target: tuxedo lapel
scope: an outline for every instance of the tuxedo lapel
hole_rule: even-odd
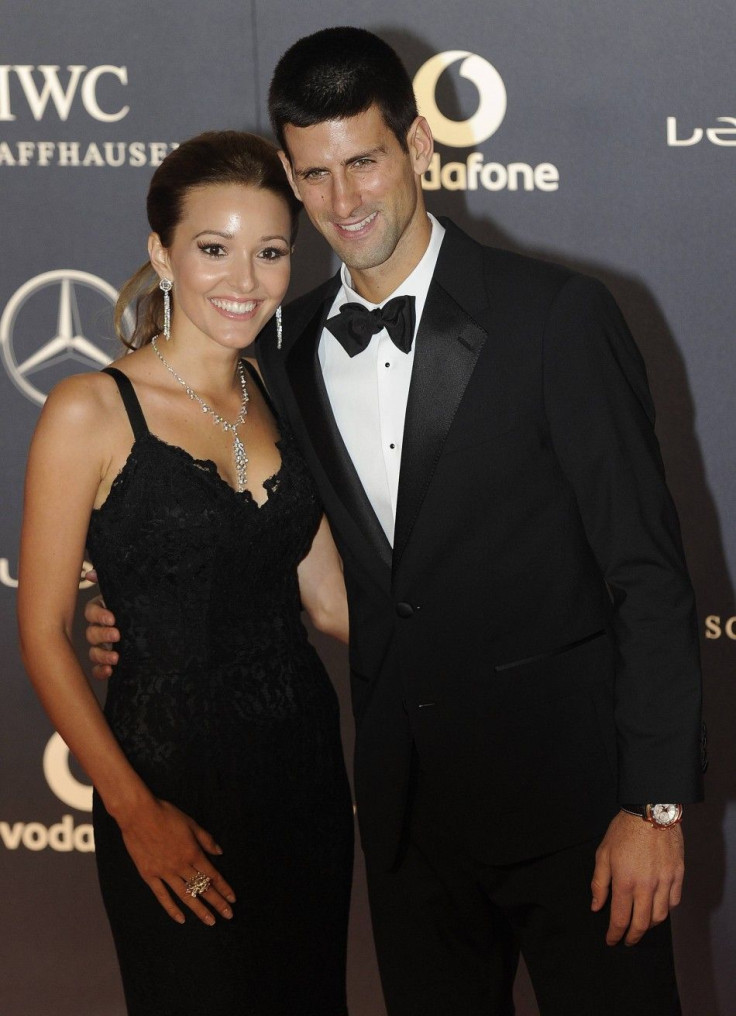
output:
[[[291,324],[297,337],[284,353],[284,364],[306,437],[312,447],[313,457],[329,486],[325,494],[350,520],[350,545],[384,588],[401,560],[441,453],[447,435],[488,334],[473,318],[487,314],[487,295],[478,246],[447,220],[442,221],[447,231],[419,325],[405,421],[393,552],[383,529],[367,497],[335,422],[318,358],[319,339],[339,285],[339,274],[314,293],[315,298]]]
[[[319,341],[334,295],[334,291],[319,307],[287,354],[286,361],[287,374],[311,443],[334,491],[363,535],[369,550],[388,570],[391,566],[392,550],[384,531],[370,503],[340,434],[331,408],[318,358]]]
[[[393,566],[395,574],[411,533],[443,447],[444,442],[487,336],[486,331],[476,323],[438,281],[437,272],[429,290],[416,341],[416,350],[405,420],[394,545]]]

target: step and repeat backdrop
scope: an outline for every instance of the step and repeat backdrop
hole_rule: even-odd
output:
[[[269,131],[264,102],[272,69],[281,52],[298,37],[329,25],[355,23],[381,34],[398,50],[414,79],[419,105],[434,129],[438,149],[424,182],[430,210],[451,216],[479,240],[570,264],[605,281],[618,299],[644,354],[658,408],[658,428],[698,596],[711,762],[705,804],[687,810],[688,870],[685,901],[676,916],[679,979],[686,1014],[726,1016],[734,1012],[732,989],[736,939],[735,668],[736,474],[733,447],[736,383],[734,245],[736,234],[736,110],[733,63],[733,13],[728,4],[689,0],[584,5],[574,0],[497,0],[492,4],[374,0],[361,18],[357,6],[326,0],[315,6],[280,0],[215,0],[210,4],[88,3],[72,0],[38,9],[4,1],[0,32],[0,394],[2,461],[0,531],[0,846],[2,869],[0,1013],[10,1016],[122,1016],[124,1009],[111,941],[95,884],[90,786],[35,700],[20,663],[14,622],[24,459],[40,408],[53,383],[70,373],[98,369],[118,354],[111,313],[116,291],[146,255],[145,193],[152,171],[178,142],[210,127]],[[353,1016],[380,1016],[384,1011],[374,963],[361,869],[357,867],[349,979]],[[293,295],[319,282],[333,267],[329,251],[305,223],[295,255]],[[352,748],[343,652],[321,642],[343,703],[346,750]],[[517,989],[521,1016],[538,1011],[522,976]]]

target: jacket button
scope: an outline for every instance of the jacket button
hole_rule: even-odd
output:
[[[396,606],[396,612],[399,617],[407,619],[412,617],[414,613],[414,609],[410,603],[400,602]]]

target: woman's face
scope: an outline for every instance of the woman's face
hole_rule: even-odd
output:
[[[284,297],[290,277],[290,244],[291,220],[286,201],[270,191],[236,184],[216,184],[197,187],[188,192],[183,205],[183,213],[169,248],[164,249],[155,233],[149,238],[149,251],[154,268],[173,281],[172,338],[181,341],[206,337],[233,350],[248,347]]]

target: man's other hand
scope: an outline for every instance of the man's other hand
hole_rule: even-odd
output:
[[[591,909],[597,911],[603,907],[611,891],[611,914],[606,939],[607,945],[615,945],[623,938],[627,945],[635,945],[650,928],[664,921],[672,908],[680,904],[684,872],[684,841],[681,825],[659,830],[637,816],[620,811],[612,821],[596,853],[596,863],[591,886],[593,899]]]

